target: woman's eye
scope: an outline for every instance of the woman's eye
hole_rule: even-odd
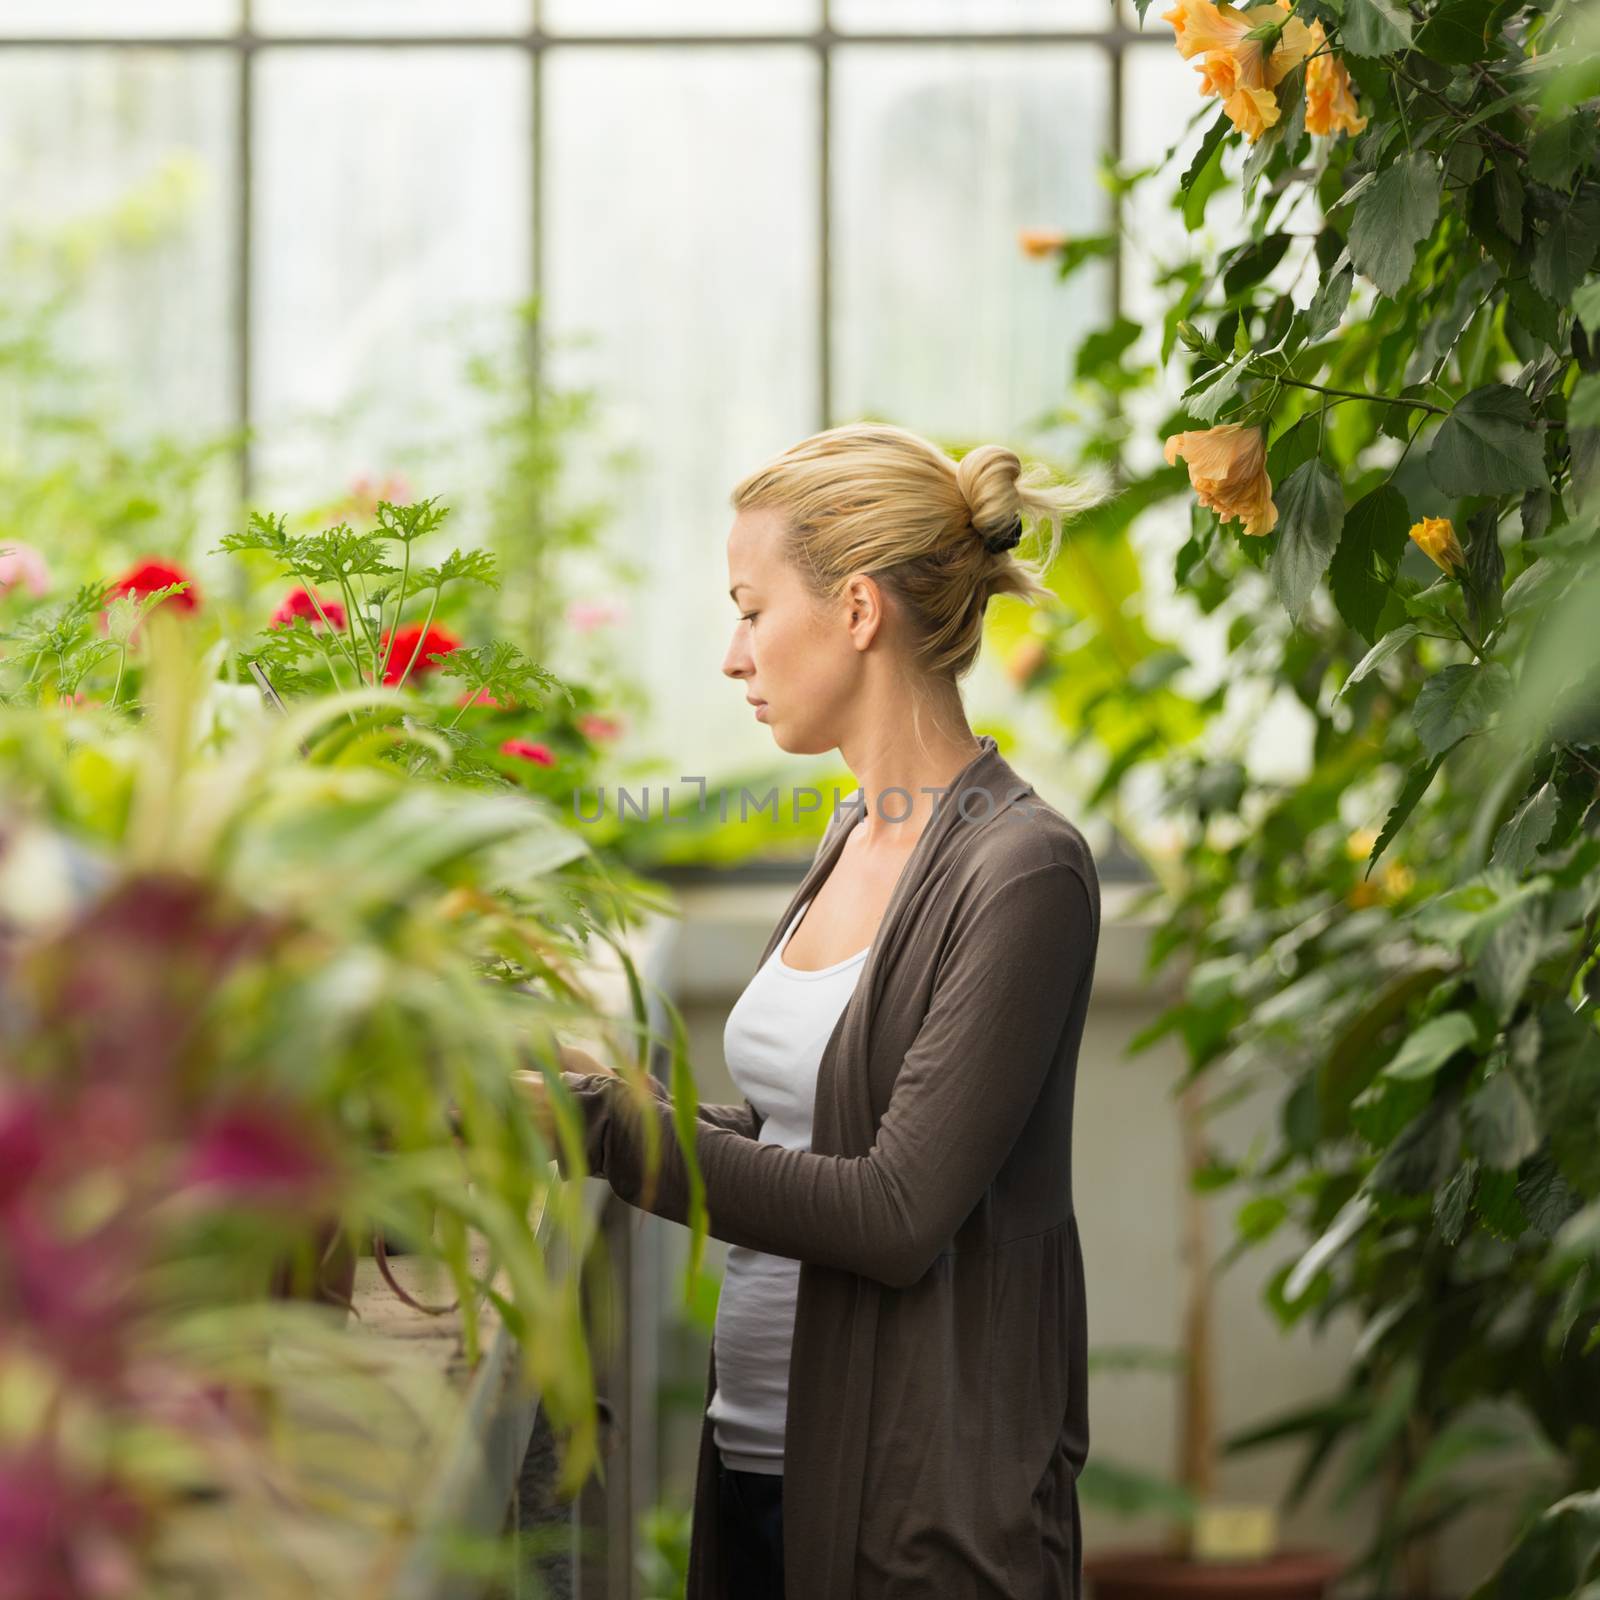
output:
[[[753,621],[757,613],[753,612],[741,614],[741,620],[749,621]]]

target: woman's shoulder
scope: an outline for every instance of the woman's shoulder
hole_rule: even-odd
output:
[[[1002,887],[1024,879],[1036,885],[1040,893],[1075,893],[1071,879],[1078,878],[1098,921],[1100,897],[1099,882],[1092,850],[1080,827],[1028,785],[1019,782],[1015,796],[979,824],[958,823],[957,834],[968,825],[975,829],[966,847],[958,853],[957,884],[968,898],[985,899]]]

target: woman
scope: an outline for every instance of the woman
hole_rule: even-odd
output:
[[[727,561],[739,619],[723,665],[784,751],[807,756],[839,749],[860,786],[833,819],[728,1022],[724,1045],[741,1103],[700,1107],[695,1137],[711,1234],[730,1245],[710,1360],[693,1523],[689,1600],[1077,1599],[1082,1587],[1077,1477],[1087,1455],[1084,1279],[1071,1184],[1072,1096],[1101,920],[1097,874],[1085,838],[967,726],[957,683],[976,660],[988,598],[1043,594],[1038,572],[1013,555],[1027,516],[1050,525],[1052,558],[1065,520],[1107,495],[1103,473],[1061,485],[994,445],[953,460],[928,441],[894,426],[852,425],[823,432],[790,449],[736,486]],[[562,1077],[585,1114],[588,1166],[628,1202],[684,1222],[689,1186],[665,1088],[654,1083],[662,1162],[648,1193],[639,1101],[596,1061],[573,1052]]]

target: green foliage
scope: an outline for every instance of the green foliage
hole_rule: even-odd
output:
[[[1245,193],[1238,240],[1165,272],[1161,355],[1181,402],[1159,425],[1162,439],[1226,424],[1260,430],[1277,523],[1255,538],[1196,503],[1173,569],[1177,588],[1226,638],[1216,688],[1192,671],[1162,677],[1169,703],[1155,708],[1130,686],[1058,705],[1076,743],[1092,736],[1104,762],[1100,795],[1161,882],[1163,911],[1150,962],[1185,966],[1184,994],[1133,1045],[1173,1037],[1185,1052],[1185,1083],[1215,1080],[1219,1099],[1270,1085],[1277,1118],[1245,1158],[1214,1146],[1193,1171],[1197,1186],[1239,1188],[1234,1254],[1298,1229],[1310,1243],[1270,1280],[1265,1303],[1281,1324],[1353,1316],[1363,1330],[1341,1394],[1230,1440],[1230,1449],[1298,1437],[1306,1451],[1290,1500],[1306,1495],[1346,1446],[1341,1498],[1378,1475],[1388,1487],[1378,1528],[1352,1573],[1383,1591],[1423,1544],[1516,1483],[1530,1497],[1501,1572],[1475,1595],[1571,1595],[1598,1576],[1584,1521],[1600,1473],[1600,847],[1600,500],[1600,18],[1591,7],[1457,0],[1295,0],[1293,18],[1322,29],[1319,70],[1345,71],[1366,126],[1332,136],[1308,132],[1307,60],[1296,61],[1274,90],[1279,115],[1250,143],[1220,109],[1185,173],[1169,159],[1151,173],[1192,232],[1225,186]],[[1308,733],[1308,757],[1291,776],[1259,772],[1242,733],[1219,722],[1225,701],[1291,703]],[[1083,658],[1113,659],[1138,602],[1132,591],[1092,644],[1065,632],[1029,686],[1050,698]],[[1091,450],[1120,452],[1127,384],[1099,383],[1105,420]],[[1164,499],[1188,484],[1167,469],[1125,476],[1127,496]],[[1289,38],[1289,21],[1260,8],[1245,18]],[[1511,1448],[1522,1458],[1487,1480],[1477,1468]]]

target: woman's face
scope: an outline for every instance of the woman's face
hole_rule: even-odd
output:
[[[841,744],[852,698],[861,685],[866,661],[865,647],[877,630],[879,590],[870,578],[860,581],[831,606],[817,601],[806,588],[799,572],[783,555],[784,522],[779,512],[766,508],[737,514],[727,544],[730,590],[739,615],[721,670],[743,684],[747,699],[757,703],[752,714],[767,725],[780,748],[794,754],[823,754]],[[864,615],[861,603],[862,585],[869,591]]]

